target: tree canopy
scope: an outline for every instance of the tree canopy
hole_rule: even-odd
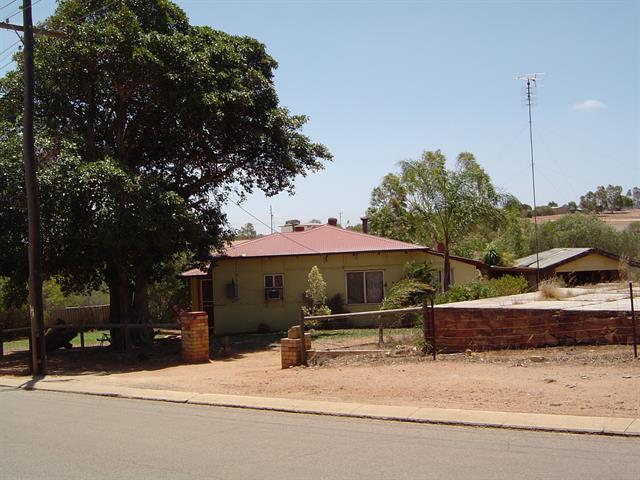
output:
[[[252,239],[257,238],[258,235],[254,226],[252,223],[247,223],[238,230],[236,234],[236,238],[240,240]]]
[[[450,282],[450,256],[452,247],[481,225],[495,222],[499,214],[498,208],[501,197],[493,186],[490,178],[470,153],[465,152],[458,155],[454,169],[447,169],[445,155],[439,150],[424,152],[420,159],[400,161],[400,174],[387,174],[381,184],[373,190],[368,214],[372,233],[407,241],[413,241],[427,245],[442,243],[444,247],[444,265],[443,286],[448,289]]]
[[[318,170],[332,157],[324,146],[313,142],[301,132],[307,117],[292,114],[279,104],[272,77],[277,64],[260,42],[248,37],[234,36],[202,26],[191,26],[183,11],[167,0],[116,0],[106,5],[100,0],[62,0],[45,26],[68,33],[62,38],[39,37],[36,46],[36,127],[47,274],[62,275],[69,289],[82,289],[93,282],[105,281],[110,289],[112,322],[145,321],[147,288],[164,263],[186,250],[201,261],[231,234],[221,207],[231,194],[240,198],[258,188],[268,195],[293,190],[295,178]],[[0,254],[0,275],[20,276],[26,265],[24,208],[21,193],[21,170],[13,144],[20,135],[22,91],[20,68],[0,79],[0,135],[9,142],[2,152],[0,178],[3,187],[0,229],[10,254]]]
[[[585,211],[590,213],[607,211],[612,212],[621,210],[626,207],[633,207],[634,203],[630,190],[625,197],[622,186],[610,184],[606,187],[602,186],[598,186],[595,192],[591,191],[580,197],[580,207]]]

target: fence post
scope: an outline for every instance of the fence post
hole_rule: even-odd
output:
[[[631,305],[631,310],[632,332],[633,344],[634,354],[634,358],[638,358],[637,345],[637,331],[635,315],[634,303],[633,286],[632,282],[629,282],[630,299]]]
[[[300,359],[301,365],[307,366],[307,357],[305,337],[305,321],[304,310],[300,309],[299,317],[300,335]]]
[[[3,327],[0,327],[0,358],[3,358],[4,354],[4,350],[3,346],[4,340],[4,334]]]
[[[436,344],[436,331],[435,316],[434,301],[433,297],[430,297],[430,306],[432,325],[432,331],[433,339],[432,343],[433,351],[432,353],[434,362],[436,359],[436,353],[437,349]]]
[[[378,347],[382,347],[383,343],[384,343],[383,330],[384,326],[383,325],[383,316],[379,314],[378,319]]]
[[[84,350],[85,348],[85,342],[84,333],[84,329],[81,328],[80,333],[81,349]]]
[[[426,347],[429,343],[430,340],[429,335],[429,324],[428,301],[426,295],[423,299],[422,313],[423,321],[423,335],[424,347],[425,349],[423,353],[426,353]]]

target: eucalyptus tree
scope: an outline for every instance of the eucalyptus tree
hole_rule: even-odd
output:
[[[307,117],[293,114],[280,105],[272,79],[278,63],[267,54],[265,46],[253,38],[225,34],[208,27],[191,25],[183,11],[167,0],[61,0],[54,14],[43,23],[47,28],[65,32],[64,38],[39,37],[36,49],[36,135],[47,140],[40,153],[39,171],[42,187],[44,223],[50,226],[47,260],[49,273],[62,275],[70,288],[78,289],[103,279],[109,287],[112,322],[146,322],[147,290],[162,264],[186,249],[203,261],[210,249],[220,245],[230,233],[221,206],[230,198],[239,198],[258,189],[269,195],[293,190],[295,178],[318,170],[332,157],[323,145],[313,142],[301,132]],[[0,79],[0,119],[11,127],[4,130],[19,135],[22,87],[19,68]],[[2,227],[12,220],[0,211]]]
[[[448,169],[446,165],[446,157],[440,150],[424,152],[420,159],[401,161],[400,181],[406,196],[407,210],[414,220],[418,238],[425,242],[431,241],[443,244],[444,253],[443,283],[445,290],[450,284],[450,254],[452,246],[482,222],[494,222],[499,216],[500,195],[494,187],[489,176],[470,153],[464,152],[458,155],[454,169]]]
[[[369,220],[369,227],[372,234],[407,242],[417,241],[415,227],[407,207],[407,193],[400,177],[394,173],[388,173],[383,179],[380,185],[374,188],[371,194],[370,203],[367,213]]]

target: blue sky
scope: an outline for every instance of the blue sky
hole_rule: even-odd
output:
[[[625,190],[640,183],[640,4],[636,2],[541,2],[303,1],[228,1],[178,0],[194,24],[206,24],[233,34],[253,36],[267,45],[269,53],[280,63],[275,80],[282,105],[311,117],[305,131],[315,141],[326,144],[335,157],[323,172],[299,179],[295,196],[283,194],[269,199],[255,193],[242,206],[265,223],[269,223],[269,205],[273,206],[276,225],[288,218],[321,219],[342,214],[343,222],[356,223],[368,206],[371,191],[386,173],[394,171],[399,160],[418,157],[423,150],[442,149],[451,161],[460,151],[471,151],[500,188],[531,204],[527,114],[518,73],[545,72],[533,110],[538,203],[570,201],[600,184],[622,184]],[[250,221],[263,233],[266,227],[232,204],[227,209],[231,224],[237,227]],[[36,19],[52,12],[54,0],[43,0],[33,7]],[[0,52],[16,40],[12,33],[0,32]],[[0,13],[3,18],[13,6]]]

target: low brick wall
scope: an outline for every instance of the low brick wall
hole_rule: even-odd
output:
[[[181,333],[181,353],[183,362],[190,363],[209,362],[209,341],[208,316],[206,312],[185,312],[180,315]]]
[[[437,351],[458,352],[468,349],[479,350],[535,347],[586,344],[632,344],[632,323],[630,313],[622,311],[582,311],[570,310],[465,308],[435,308],[436,339]]]

